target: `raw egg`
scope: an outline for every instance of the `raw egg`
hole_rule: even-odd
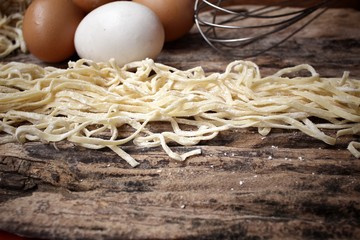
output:
[[[98,62],[108,61],[112,58],[116,60],[117,64],[122,65],[133,61],[142,60],[146,58],[150,58],[155,59],[162,49],[164,42],[164,29],[159,19],[155,13],[148,8],[140,4],[129,1],[116,1],[100,6],[92,11],[82,20],[77,29],[75,35],[75,45],[78,55],[82,58],[89,59]]]
[[[188,33],[194,24],[194,8],[195,0],[132,0],[135,2],[142,4],[148,7],[156,13],[160,19],[164,27],[165,33],[165,41],[172,41],[184,36],[184,35]]]
[[[88,13],[89,12],[100,6],[110,2],[114,1],[116,0],[73,0],[74,3],[78,6],[84,11]]]
[[[29,6],[25,13],[23,21],[23,36],[29,52],[41,60],[47,62],[61,62],[71,57],[75,53],[74,38],[75,32],[78,25],[84,16],[84,12],[73,3],[72,0],[35,0]]]

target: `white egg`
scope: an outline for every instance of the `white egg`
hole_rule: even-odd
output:
[[[126,1],[116,1],[100,6],[88,14],[80,23],[75,34],[75,47],[79,57],[99,62],[107,61],[112,58],[116,59],[117,64],[122,65],[134,61],[142,60],[146,58],[150,58],[155,59],[163,48],[165,36],[163,27],[157,15],[150,9],[138,3]]]

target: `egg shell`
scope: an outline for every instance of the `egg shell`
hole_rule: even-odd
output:
[[[29,6],[24,15],[22,31],[25,42],[29,52],[41,60],[47,62],[61,62],[71,57],[75,53],[74,36],[78,25],[85,15],[86,14],[71,1],[73,0],[35,0]]]
[[[118,65],[122,65],[134,61],[142,60],[146,58],[150,58],[155,59],[162,50],[164,43],[164,29],[157,15],[150,9],[140,4],[126,1],[116,1],[100,6],[91,12],[82,20],[77,29],[75,35],[75,47],[78,54],[81,58],[89,59],[98,62],[103,62],[114,58]]]
[[[190,31],[194,24],[194,10],[195,0],[133,0],[133,1],[144,5],[148,7],[155,12],[158,16],[164,27],[165,33],[165,41],[168,42],[176,40],[184,36]]]
[[[80,7],[83,11],[87,13],[90,12],[96,8],[100,6],[110,2],[114,1],[116,0],[72,0],[76,5]]]

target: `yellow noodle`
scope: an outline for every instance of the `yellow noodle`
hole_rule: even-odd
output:
[[[0,65],[0,131],[4,132],[1,143],[16,140],[20,142],[29,141],[55,142],[65,140],[84,147],[95,149],[109,147],[132,166],[140,164],[120,147],[130,142],[140,147],[161,147],[173,159],[182,161],[191,156],[201,154],[200,148],[181,154],[175,152],[168,146],[169,142],[187,146],[197,145],[201,141],[214,139],[219,132],[230,129],[256,127],[261,135],[268,135],[272,128],[297,129],[328,144],[336,144],[336,138],[345,135],[359,135],[360,117],[360,81],[350,78],[347,72],[340,78],[323,78],[310,66],[305,64],[281,70],[274,74],[266,77],[261,77],[258,66],[250,61],[235,61],[230,63],[223,73],[206,74],[200,66],[187,70],[181,70],[155,62],[151,59],[130,63],[122,67],[117,66],[113,60],[103,63],[96,63],[83,59],[70,63],[67,70],[21,63],[9,63]],[[169,125],[166,131],[154,132],[148,128],[152,122],[162,122]],[[355,156],[359,157],[359,143],[352,141],[347,149]],[[336,129],[338,134],[334,137],[324,134],[323,129]],[[309,77],[288,77],[305,70],[309,72]],[[126,126],[134,130],[127,134],[119,130]],[[317,117],[319,121],[313,122],[311,117]]]
[[[0,59],[7,56],[16,50],[20,49],[22,52],[26,52],[27,50],[25,42],[23,38],[22,28],[23,14],[28,5],[30,4],[31,0],[3,0],[0,4]]]

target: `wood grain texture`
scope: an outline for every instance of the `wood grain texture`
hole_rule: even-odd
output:
[[[34,238],[55,239],[360,239],[360,162],[345,149],[350,140],[360,140],[358,136],[340,138],[335,146],[331,146],[296,131],[274,130],[266,137],[260,136],[254,128],[221,132],[216,138],[193,147],[171,146],[173,150],[181,152],[196,148],[202,148],[202,155],[191,158],[184,162],[174,162],[160,148],[146,149],[128,145],[123,148],[142,164],[133,169],[110,150],[89,150],[64,142],[49,144],[34,142],[22,144],[0,144],[0,229]],[[298,35],[277,48],[259,57],[250,59],[259,65],[264,75],[273,73],[281,68],[303,63],[311,63],[323,76],[341,76],[343,71],[349,70],[354,77],[360,78],[360,33],[359,28],[360,12],[350,9],[332,9]],[[191,34],[180,40],[166,45],[157,61],[183,69],[202,65],[207,72],[222,71],[233,58],[218,54],[208,47],[194,29]],[[15,54],[1,61],[33,62],[45,65],[29,55]],[[155,128],[162,128],[162,124],[154,124]],[[61,63],[56,66],[65,67],[67,63]]]

